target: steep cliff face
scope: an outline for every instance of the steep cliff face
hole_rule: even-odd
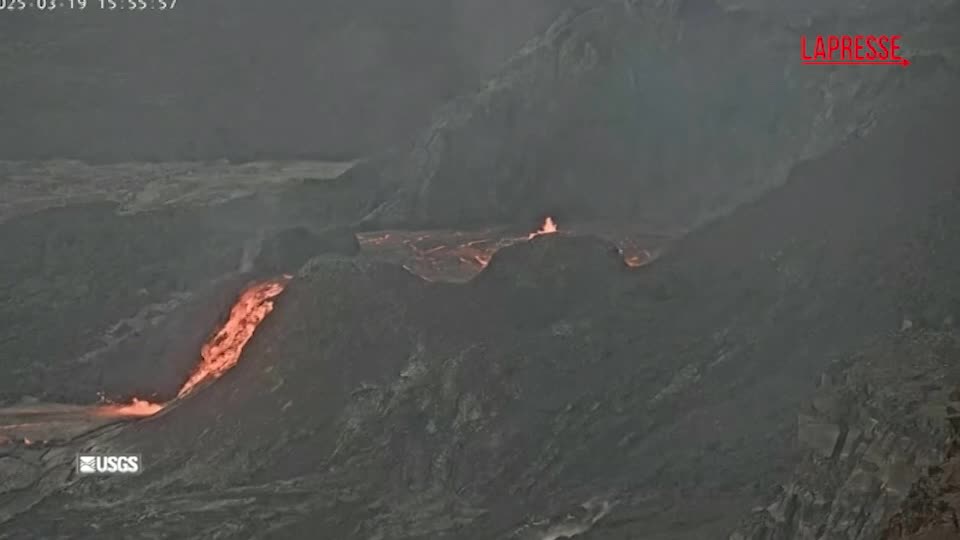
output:
[[[960,20],[955,1],[903,6],[885,4],[876,10],[845,4],[847,10],[824,6],[826,17],[816,9],[792,10],[784,3],[766,7],[708,2],[607,1],[567,12],[547,32],[530,42],[497,75],[471,94],[456,99],[436,112],[432,122],[413,142],[352,172],[357,175],[374,175],[394,193],[368,219],[380,224],[478,222],[526,218],[545,209],[574,216],[641,217],[688,225],[712,217],[783,181],[792,165],[821,154],[853,136],[861,136],[891,108],[909,107],[917,100],[943,99],[957,80],[956,52],[960,44],[949,28]],[[825,67],[800,65],[799,36],[867,31],[903,34],[904,53],[913,63],[907,70],[898,66]]]
[[[817,393],[811,404],[797,416],[797,440],[808,452],[789,482],[778,488],[779,493],[767,507],[756,510],[749,523],[731,536],[731,540],[877,539],[910,491],[913,484],[944,459],[945,442],[952,436],[947,411],[957,408],[955,386],[960,374],[960,339],[951,331],[907,330],[899,334],[880,339],[849,361],[840,363],[823,376]],[[912,518],[900,517],[896,521],[909,527]]]

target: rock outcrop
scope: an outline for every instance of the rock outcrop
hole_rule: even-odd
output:
[[[808,452],[789,482],[779,488],[779,495],[765,507],[757,510],[747,525],[731,536],[731,540],[821,540],[832,539],[869,540],[879,538],[891,517],[911,492],[911,486],[944,459],[945,442],[952,436],[947,412],[956,408],[956,383],[960,378],[960,340],[954,333],[928,330],[902,333],[878,340],[847,362],[841,362],[822,377],[816,397],[798,417],[797,440]],[[910,525],[910,519],[902,517],[896,521]],[[908,502],[906,508],[916,507],[916,503]]]
[[[956,406],[950,409],[952,437],[947,447],[946,457],[943,462],[929,468],[927,472],[914,486],[898,512],[890,519],[880,536],[880,540],[949,540],[960,537],[960,466],[960,432],[957,425]],[[960,401],[960,392],[955,392],[952,397],[955,403]]]

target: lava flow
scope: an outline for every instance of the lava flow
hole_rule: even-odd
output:
[[[0,446],[19,443],[28,446],[38,444],[42,446],[51,441],[68,440],[120,419],[132,419],[152,416],[166,408],[170,403],[157,403],[135,398],[128,404],[107,403],[95,405],[75,405],[51,403],[30,403],[0,408]],[[282,293],[292,276],[284,276],[278,279],[257,283],[244,290],[231,310],[229,318],[212,338],[201,348],[201,361],[179,391],[177,398],[185,397],[203,383],[220,377],[237,363],[243,349],[259,325],[274,308],[273,299]]]
[[[243,291],[231,310],[228,319],[219,330],[201,349],[201,361],[178,392],[177,399],[182,398],[189,394],[201,383],[218,378],[237,364],[243,349],[259,325],[274,308],[273,299],[282,293],[292,276],[286,275],[279,279],[262,282],[252,285]],[[166,407],[167,403],[156,403],[134,398],[130,404],[107,404],[97,407],[95,415],[103,417],[146,417],[154,415]]]
[[[467,282],[484,269],[500,249],[548,235],[592,236],[611,243],[618,247],[626,267],[634,269],[645,266],[657,258],[663,246],[683,232],[652,232],[657,225],[644,223],[632,224],[602,222],[579,223],[574,226],[565,225],[562,233],[555,218],[547,216],[535,231],[520,231],[506,226],[466,231],[450,230],[383,230],[356,234],[362,251],[397,264],[426,281]]]
[[[287,275],[281,279],[255,284],[244,291],[232,309],[228,319],[221,329],[201,348],[201,360],[196,369],[180,389],[177,397],[182,398],[188,394],[202,382],[220,377],[237,363],[244,347],[253,335],[259,325],[273,309],[274,305],[273,299],[283,292],[287,284],[292,277]]]
[[[128,404],[109,404],[99,406],[96,410],[96,415],[104,417],[145,417],[154,415],[164,408],[166,404],[155,403],[135,398]]]
[[[488,265],[495,253],[503,248],[544,235],[558,232],[558,227],[553,217],[547,217],[540,228],[533,232],[521,234],[508,228],[492,228],[470,231],[441,230],[415,231],[394,230],[371,233],[359,233],[357,237],[362,249],[376,253],[380,257],[399,263],[409,271],[428,281],[440,281],[463,282],[467,281]]]

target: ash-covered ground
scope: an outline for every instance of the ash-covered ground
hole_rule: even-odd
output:
[[[323,152],[324,129],[315,158],[336,155],[339,161],[283,161],[281,138],[262,148],[269,162],[194,161],[190,154],[148,163],[134,151],[147,135],[132,138],[129,157],[105,164],[9,155],[0,170],[0,539],[225,538],[432,540],[710,540],[960,538],[954,494],[960,395],[960,153],[955,151],[960,89],[960,8],[956,2],[876,2],[791,5],[718,2],[585,2],[529,21],[531,40],[504,64],[462,83],[453,99],[434,97],[417,128],[363,153]],[[902,33],[911,66],[800,67],[796,44],[801,34],[867,29]],[[141,454],[144,470],[137,476],[78,476],[75,457],[81,452]],[[293,26],[278,48],[287,51],[303,28]]]

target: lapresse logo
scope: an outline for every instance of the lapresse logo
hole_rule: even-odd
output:
[[[86,476],[93,475],[132,475],[139,474],[142,469],[142,462],[140,454],[81,454],[77,456],[76,465],[78,474]]]

